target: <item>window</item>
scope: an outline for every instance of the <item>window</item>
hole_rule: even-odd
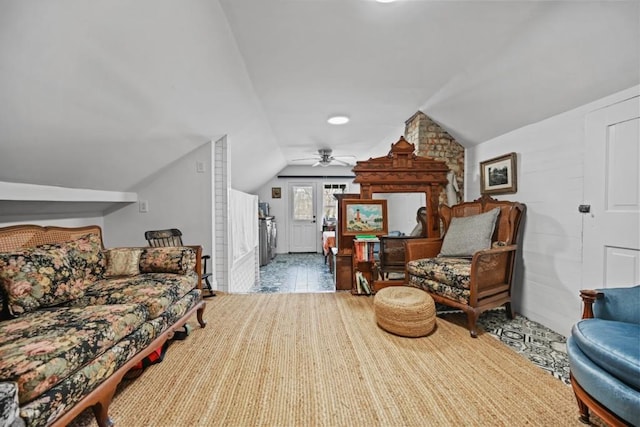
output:
[[[310,221],[315,219],[313,201],[313,185],[295,185],[292,187],[293,195],[293,219],[297,221]]]
[[[335,222],[337,215],[337,201],[333,194],[340,193],[344,193],[346,189],[346,184],[324,184],[323,195],[323,223],[331,222]]]

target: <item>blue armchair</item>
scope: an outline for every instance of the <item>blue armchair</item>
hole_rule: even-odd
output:
[[[611,426],[640,425],[640,285],[629,288],[617,288],[581,291],[584,307],[582,319],[574,325],[567,341],[567,348],[570,366],[571,384],[577,399],[581,421],[589,423],[589,410]]]

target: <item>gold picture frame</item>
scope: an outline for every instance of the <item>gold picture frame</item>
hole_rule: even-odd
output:
[[[342,202],[341,216],[343,235],[348,236],[353,236],[363,234],[370,234],[379,236],[388,234],[387,200],[383,199],[344,199]]]
[[[485,195],[496,194],[511,194],[517,192],[517,156],[515,152],[507,154],[484,161],[480,163],[481,181],[481,194]]]

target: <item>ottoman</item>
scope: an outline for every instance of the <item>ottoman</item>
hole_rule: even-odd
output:
[[[377,324],[383,329],[394,334],[407,337],[424,337],[433,331],[436,321],[435,303],[428,293],[417,288],[402,286],[385,287],[374,295],[374,311]]]

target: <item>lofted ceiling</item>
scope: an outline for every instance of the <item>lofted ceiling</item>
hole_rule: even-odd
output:
[[[161,168],[202,145],[226,134],[231,154],[232,187],[252,193],[295,159],[313,156],[321,148],[331,148],[335,156],[354,155],[360,159],[383,155],[404,131],[404,121],[421,109],[467,147],[640,83],[640,5],[639,1],[457,1],[403,0],[384,5],[373,0],[117,0],[52,0],[45,2],[1,0],[0,15],[0,181],[126,191]],[[345,114],[352,119],[347,125],[331,126],[325,120],[332,114]]]

